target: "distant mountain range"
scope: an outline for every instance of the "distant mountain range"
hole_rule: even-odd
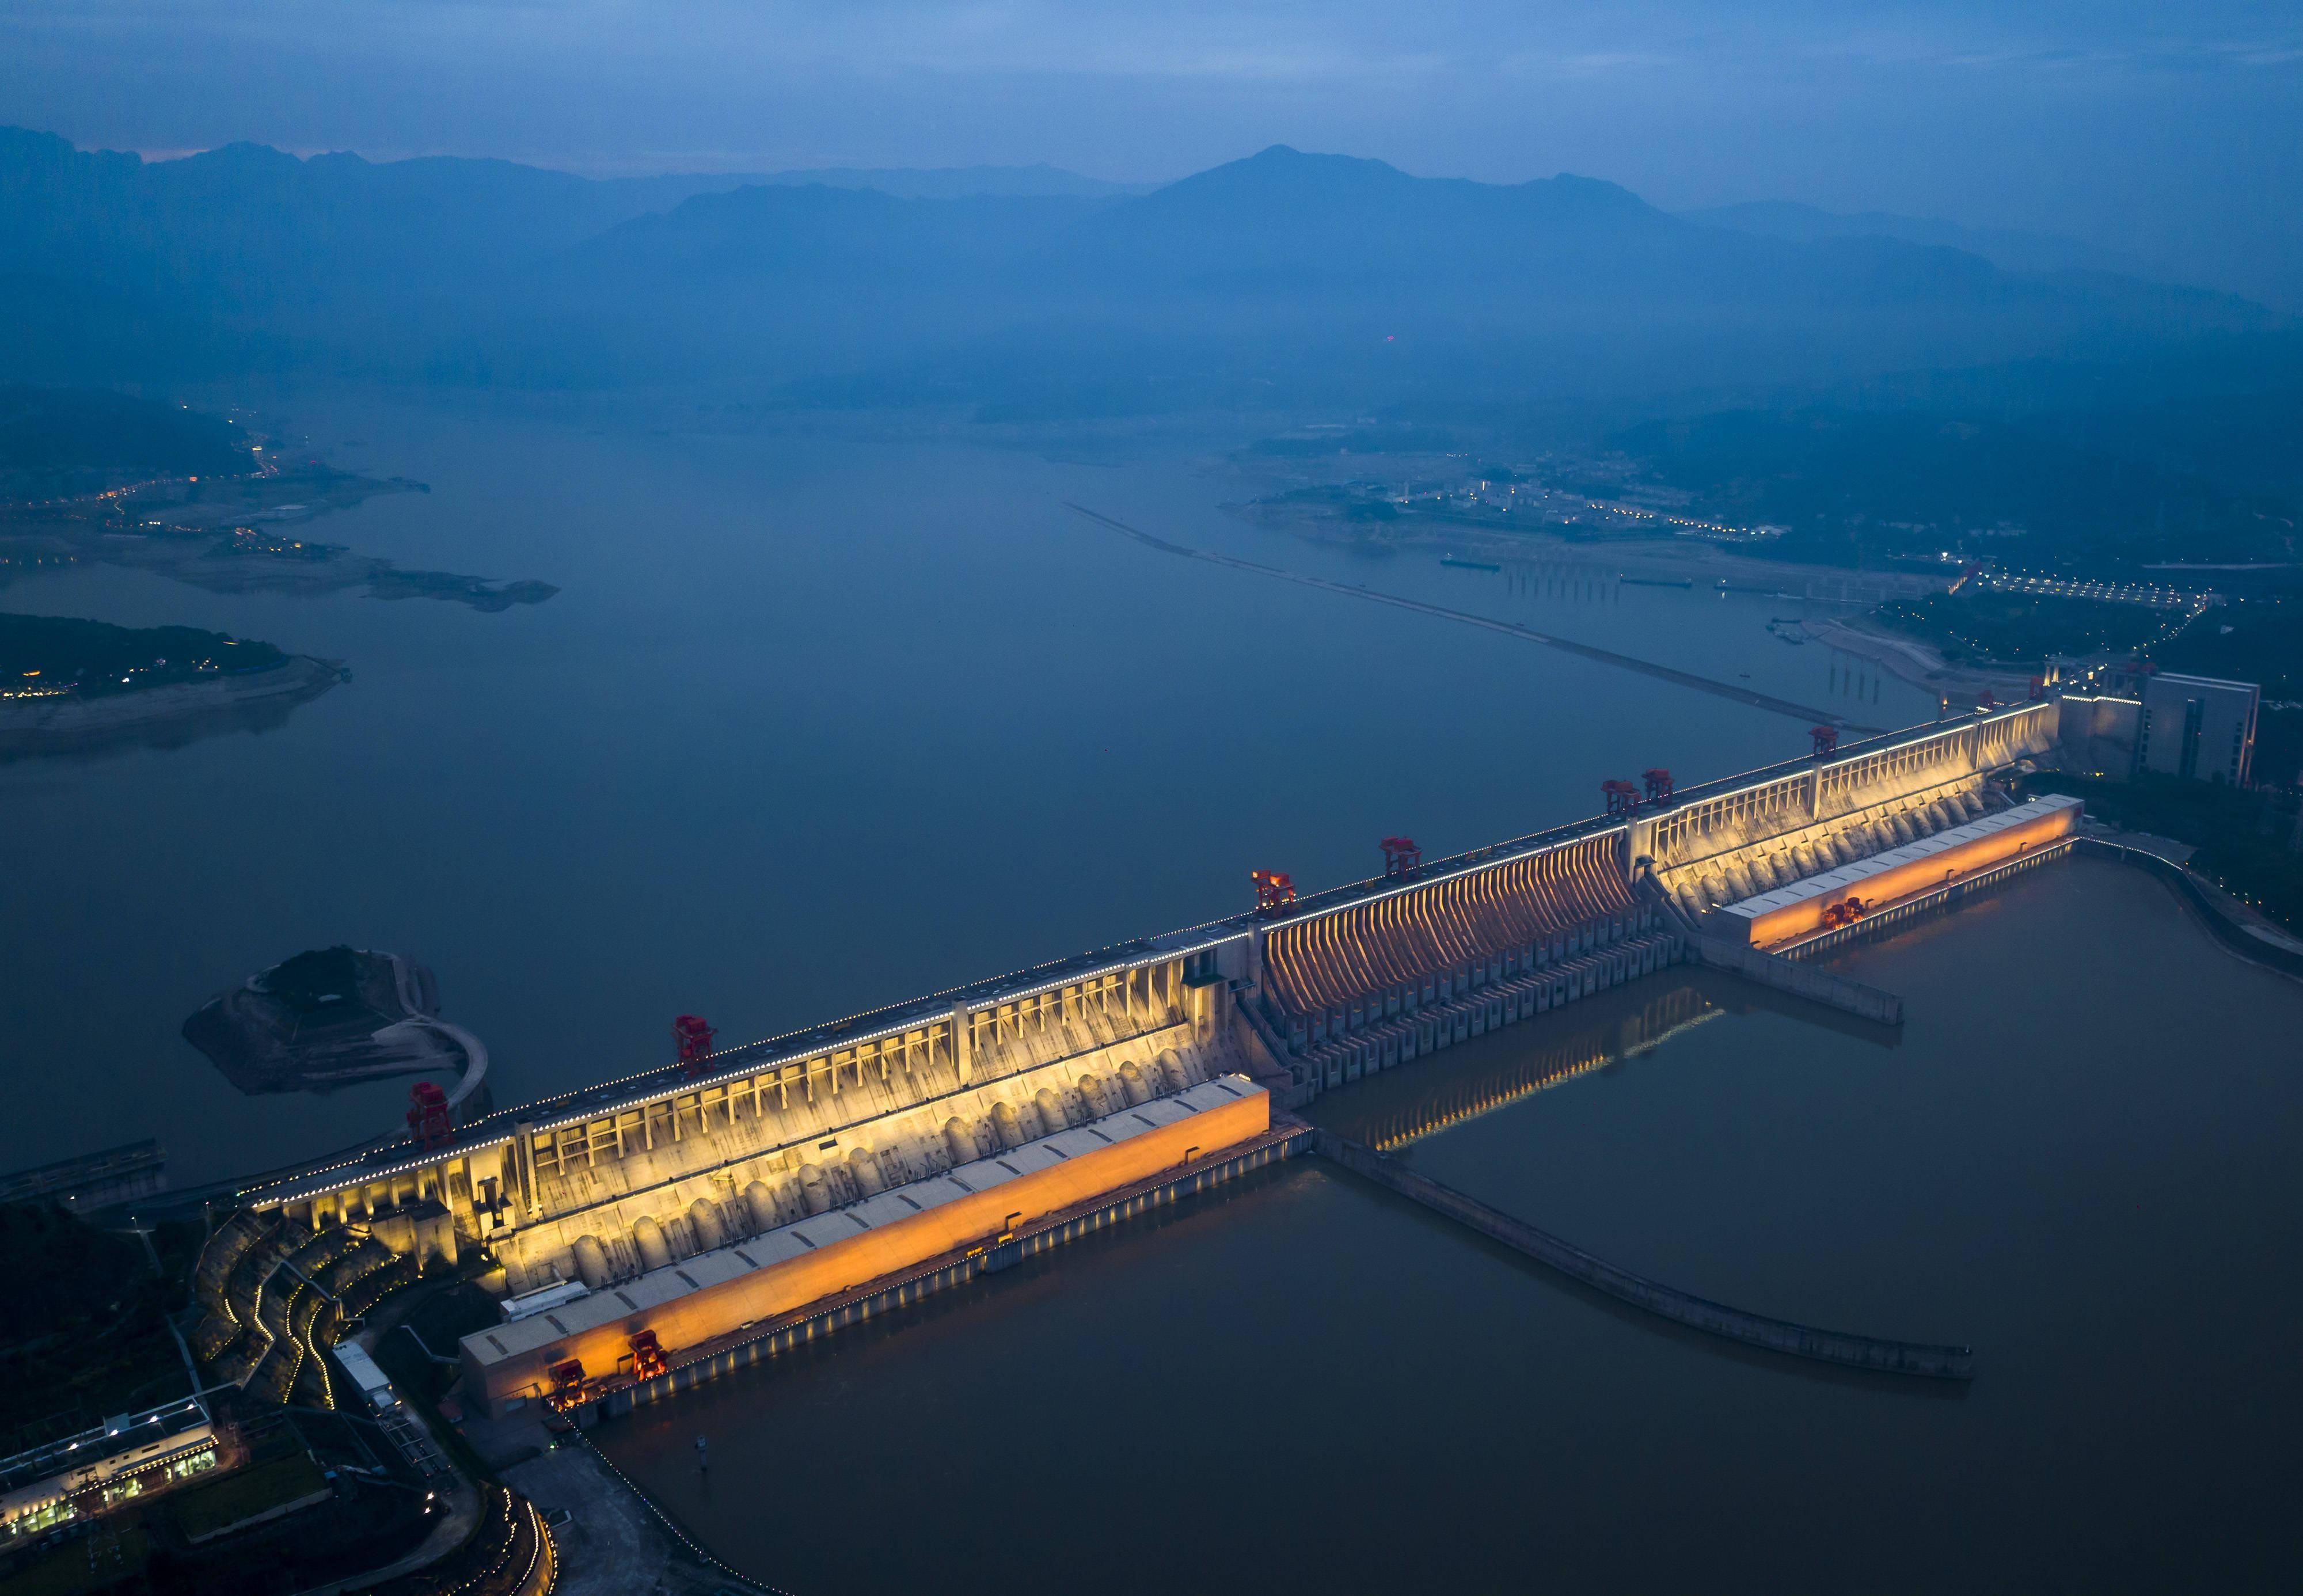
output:
[[[1123,413],[1225,404],[1650,392],[1709,384],[1807,381],[2076,350],[2095,357],[2286,326],[2283,317],[2237,298],[2110,274],[2009,269],[1984,249],[1795,207],[1736,207],[1694,220],[1661,212],[1615,184],[1568,175],[1510,186],[1415,178],[1379,162],[1274,148],[1142,194],[1044,167],[589,180],[496,161],[297,158],[246,144],[165,164],[77,150],[52,135],[0,131],[0,288],[19,309],[0,349],[0,376],[82,382],[289,367],[402,380],[558,387],[694,381],[813,404],[969,402],[1017,417]]]
[[[1022,166],[976,165],[958,168],[910,169],[855,168],[806,168],[729,178],[723,186],[809,186],[874,190],[899,198],[963,198],[978,197],[1101,198],[1145,193],[1160,185],[1148,183],[1123,183],[1092,178],[1042,163]]]
[[[2008,272],[2030,273],[2102,272],[2147,279],[2158,275],[2138,258],[2068,237],[2012,230],[1972,228],[1944,219],[1904,216],[1883,212],[1838,213],[1790,201],[1759,201],[1679,212],[1680,218],[1702,224],[1797,241],[1857,237],[1874,237],[1961,250],[1981,257]]]

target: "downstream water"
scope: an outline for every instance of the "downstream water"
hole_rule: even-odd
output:
[[[1637,1271],[1753,1311],[1878,1334],[1972,1343],[1979,1376],[1965,1389],[1845,1374],[1736,1348],[1601,1301],[1424,1212],[1311,1160],[1041,1258],[1017,1271],[602,1428],[603,1448],[723,1558],[793,1591],[1236,1588],[1366,1592],[1450,1589],[1995,1592],[2289,1588],[2297,1564],[2299,1216],[2292,1178],[2303,1099],[2294,1048],[2303,991],[2230,958],[2197,931],[2157,883],[2110,865],[2071,862],[1836,965],[1907,998],[1901,1044],[1666,975],[1322,1099],[1318,1118],[1359,1135],[1394,1135],[1499,1097],[1503,1105],[1397,1146],[1396,1157]],[[1597,1058],[1614,1060],[1514,1098],[1520,1086]]]
[[[1379,838],[1405,832],[1442,853],[1574,819],[1598,807],[1598,781],[1666,763],[1687,777],[1724,773],[1804,751],[1805,724],[1503,636],[1149,552],[1063,509],[1069,498],[1172,538],[1491,613],[1891,725],[1928,717],[1930,698],[1766,634],[1793,602],[1626,586],[1569,567],[1451,570],[1432,556],[1354,557],[1246,527],[1216,508],[1265,489],[1185,456],[1107,466],[957,446],[757,438],[591,418],[305,398],[275,407],[340,464],[432,485],[325,519],[311,535],[418,568],[548,580],[564,590],[544,605],[490,615],[440,602],[214,595],[156,577],[93,567],[7,587],[0,606],[137,624],[196,623],[350,662],[354,679],[269,730],[81,761],[0,764],[0,810],[17,845],[0,891],[0,1023],[34,1109],[0,1119],[0,1170],[156,1134],[179,1184],[232,1174],[363,1140],[399,1120],[406,1082],[315,1097],[240,1098],[176,1034],[205,999],[293,951],[339,942],[403,952],[435,968],[447,1015],[486,1040],[502,1103],[628,1072],[664,1060],[671,1016],[702,1012],[732,1042],[1244,907],[1251,866],[1288,869],[1306,888],[1373,874]]]

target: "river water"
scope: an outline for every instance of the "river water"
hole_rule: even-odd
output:
[[[1241,907],[1256,865],[1315,886],[1371,874],[1388,833],[1445,853],[1589,814],[1600,780],[1664,764],[1691,781],[1803,752],[1804,723],[1505,636],[1157,553],[1073,515],[1068,499],[1176,540],[1497,616],[1885,726],[1927,719],[1929,697],[1767,631],[1796,601],[1626,585],[1565,565],[1488,573],[1318,548],[1219,511],[1266,486],[1192,449],[1069,460],[936,441],[752,435],[691,423],[302,395],[276,405],[340,462],[434,485],[329,518],[313,534],[411,565],[559,584],[550,603],[491,616],[444,603],[221,596],[127,571],[88,568],[10,587],[5,608],[212,627],[350,661],[354,680],[263,733],[0,769],[11,837],[0,1006],[21,1111],[0,1119],[0,1168],[154,1134],[186,1183],[362,1140],[397,1119],[404,1082],[316,1097],[240,1098],[175,1034],[208,995],[298,949],[346,940],[432,964],[450,1017],[487,1039],[502,1102],[658,1063],[676,1012],[748,1038]],[[1979,1378],[1964,1396],[1825,1376],[1632,1318],[1316,1163],[1276,1170],[601,1431],[607,1449],[730,1562],[793,1590],[1097,1588],[1484,1589],[1534,1583],[1897,1590],[2259,1586],[2294,1565],[2293,1468],[2298,994],[2218,952],[2142,877],[2076,863],[1841,962],[1908,1000],[1900,1046],[1667,977],[1330,1098],[1322,1111],[1402,1136],[1399,1156],[1633,1269],[1760,1313],[1976,1347]]]
[[[322,519],[309,535],[418,568],[551,581],[564,590],[543,605],[488,615],[444,602],[213,595],[156,576],[95,566],[14,583],[0,606],[137,624],[199,624],[349,662],[354,679],[269,730],[88,759],[0,764],[0,810],[16,843],[0,924],[0,1019],[33,1110],[0,1118],[0,1169],[156,1134],[181,1185],[359,1142],[400,1119],[405,1081],[315,1097],[240,1098],[176,1034],[205,999],[294,951],[339,942],[403,952],[436,970],[446,1015],[487,1042],[500,1103],[662,1062],[673,1015],[703,1013],[728,1041],[763,1035],[1244,906],[1251,867],[1285,868],[1307,888],[1379,870],[1378,839],[1404,832],[1443,853],[1577,818],[1598,807],[1598,781],[1666,763],[1691,776],[1724,773],[1804,751],[1803,723],[1490,632],[1152,553],[1065,510],[1067,498],[1178,540],[1496,614],[1888,725],[1932,715],[1928,696],[1766,634],[1795,602],[1626,586],[1565,567],[1456,571],[1432,556],[1354,557],[1244,526],[1216,507],[1264,489],[1187,449],[1092,465],[939,443],[755,436],[675,422],[393,403],[292,396],[272,407],[340,465],[430,483]]]
[[[1432,1590],[2071,1591],[2290,1588],[2296,1563],[2298,1216],[2293,1173],[2303,1103],[2294,1050],[2303,992],[2222,953],[2147,877],[2084,860],[2056,866],[1835,965],[1907,998],[1900,1045],[1665,975],[1323,1098],[1317,1119],[1377,1135],[1495,1094],[1504,1104],[1396,1147],[1417,1168],[1654,1278],[1758,1312],[1877,1334],[1972,1344],[1978,1374],[1970,1389],[1848,1375],[1734,1347],[1625,1310],[1314,1160],[1041,1257],[1010,1273],[602,1427],[603,1449],[725,1559],[795,1592],[1239,1589],[1369,1592]],[[1515,1098],[1495,1085],[1566,1059],[1611,1060]]]

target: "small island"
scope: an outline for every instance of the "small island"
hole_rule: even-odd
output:
[[[131,742],[171,746],[213,731],[275,725],[292,708],[325,692],[350,676],[342,662],[285,653],[272,644],[189,627],[128,628],[90,620],[0,612],[0,758],[88,751]]]
[[[439,1019],[437,982],[430,968],[398,955],[338,946],[300,953],[249,978],[240,987],[213,998],[185,1022],[181,1034],[245,1094],[318,1091],[396,1076],[434,1074],[457,1077],[446,1097],[453,1110],[482,1090],[487,1060],[485,1048],[468,1031]]]

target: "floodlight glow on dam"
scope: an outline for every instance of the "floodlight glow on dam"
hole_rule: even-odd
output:
[[[1311,1146],[1311,1132],[1290,1114],[1326,1091],[1699,958],[1891,1024],[1901,1004],[1779,956],[1831,945],[1974,882],[2064,852],[2076,808],[2067,799],[2013,806],[1992,775],[2056,745],[2059,704],[2051,699],[1918,727],[1665,795],[1662,799],[1438,860],[1392,849],[1393,874],[1084,954],[477,1118],[426,1144],[412,1140],[249,1189],[203,1259],[199,1355],[240,1382],[288,1394],[325,1338],[331,1314],[266,1306],[262,1283],[297,1254],[353,1248],[411,1275],[484,1252],[508,1316],[460,1347],[470,1398],[495,1414],[536,1400],[627,1405],[789,1344]]]

